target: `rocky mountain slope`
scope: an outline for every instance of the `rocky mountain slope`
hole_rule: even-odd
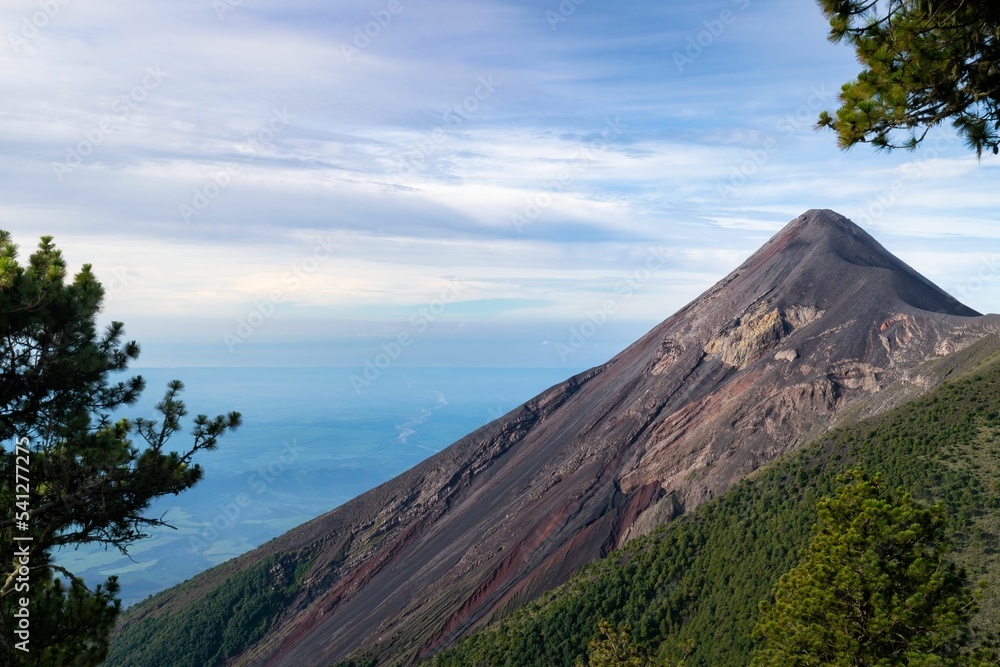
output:
[[[110,664],[184,664],[180,636],[208,624],[232,639],[217,654],[193,657],[192,665],[216,659],[239,665],[324,665],[364,653],[382,664],[410,664],[566,580],[571,573],[654,526],[717,495],[759,467],[838,424],[881,412],[933,387],[940,379],[926,362],[960,351],[1000,328],[999,316],[979,316],[905,265],[849,220],[831,211],[812,210],[794,220],[726,278],[607,363],[552,388],[391,481],[245,555],[158,596],[130,613],[113,647]],[[242,627],[244,612],[217,619],[198,605],[221,594],[244,574],[263,569],[276,592]]]
[[[630,629],[635,651],[655,657],[650,664],[695,667],[747,667],[757,640],[751,632],[759,619],[760,603],[771,599],[771,590],[782,575],[798,564],[813,535],[819,498],[833,496],[840,484],[837,477],[855,468],[880,476],[887,489],[902,488],[920,502],[945,507],[950,545],[949,559],[965,569],[969,584],[986,586],[972,624],[971,647],[983,644],[1000,622],[1000,495],[1000,337],[990,336],[961,352],[931,363],[934,371],[948,376],[938,387],[896,408],[824,434],[818,439],[760,469],[719,496],[598,561],[585,566],[566,583],[422,663],[430,667],[479,667],[483,665],[529,667],[586,664],[592,640],[602,640],[601,621]]]

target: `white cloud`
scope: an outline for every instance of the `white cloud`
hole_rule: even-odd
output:
[[[716,280],[785,222],[809,208],[831,207],[865,222],[888,246],[905,248],[917,269],[954,281],[985,240],[995,238],[995,162],[979,163],[956,142],[943,139],[937,159],[921,164],[921,154],[839,153],[831,135],[812,131],[812,119],[856,69],[848,49],[828,44],[819,10],[792,0],[750,5],[680,73],[671,57],[732,2],[660,4],[631,0],[609,7],[587,3],[552,29],[542,6],[511,2],[408,3],[347,59],[344,49],[386,4],[243,1],[221,19],[206,0],[152,0],[135,5],[92,0],[67,3],[30,37],[0,50],[0,82],[8,99],[0,113],[0,223],[28,248],[40,234],[53,232],[72,260],[108,272],[125,267],[136,278],[114,296],[115,317],[236,315],[310,251],[310,237],[335,237],[341,252],[309,280],[276,318],[357,318],[419,303],[450,275],[467,281],[469,299],[523,300],[528,306],[503,310],[498,318],[572,318],[604,297],[651,245],[672,248],[672,262],[629,307],[628,317],[657,321]],[[19,36],[40,5],[20,0],[0,7],[2,34]],[[918,251],[923,238],[949,238],[949,255]],[[994,286],[980,293],[978,308],[1000,310],[1000,292]],[[511,220],[536,211],[536,215],[520,230]],[[80,164],[56,173],[79,152]]]

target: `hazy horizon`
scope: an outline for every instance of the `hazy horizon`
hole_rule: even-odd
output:
[[[948,127],[936,128],[917,152],[839,151],[833,134],[812,129],[819,111],[835,107],[837,90],[858,72],[851,48],[827,42],[828,27],[815,3],[740,0],[601,3],[509,0],[425,5],[379,0],[357,4],[264,0],[160,0],[124,7],[106,0],[78,3],[18,1],[0,7],[7,42],[0,50],[0,77],[8,93],[0,127],[3,218],[25,256],[43,233],[53,235],[72,269],[90,262],[109,291],[103,318],[124,321],[148,365],[363,365],[404,337],[397,364],[565,366],[601,363],[720,279],[787,222],[810,208],[833,208],[863,226],[895,254],[972,308],[1000,312],[997,248],[997,158],[976,159]],[[608,317],[567,358],[555,349],[603,314]]]

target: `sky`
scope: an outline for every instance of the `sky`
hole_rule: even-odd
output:
[[[827,25],[814,2],[798,0],[599,1],[307,0],[6,0],[0,7],[0,115],[0,228],[11,231],[25,258],[42,234],[53,235],[73,271],[90,262],[107,289],[104,321],[120,320],[144,348],[138,366],[354,366],[376,375],[387,366],[541,366],[583,368],[604,361],[723,277],[786,223],[810,208],[832,208],[856,221],[913,267],[980,312],[1000,312],[998,164],[992,155],[979,162],[949,128],[936,129],[917,152],[839,151],[832,133],[813,129],[819,111],[835,108],[838,88],[859,71],[850,48],[827,42]]]

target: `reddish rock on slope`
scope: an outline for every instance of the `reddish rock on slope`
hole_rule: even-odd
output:
[[[239,558],[232,567],[241,569],[269,555],[309,548],[318,555],[301,591],[269,633],[237,661],[247,665],[327,665],[367,648],[385,664],[407,664],[453,642],[473,628],[565,581],[574,570],[619,546],[625,539],[718,494],[755,469],[832,427],[849,407],[853,418],[887,409],[935,384],[924,363],[960,350],[1000,329],[998,316],[979,316],[905,265],[849,220],[831,211],[812,210],[793,221],[726,278],[606,364],[565,381],[395,479]],[[217,573],[188,589],[210,588]]]

